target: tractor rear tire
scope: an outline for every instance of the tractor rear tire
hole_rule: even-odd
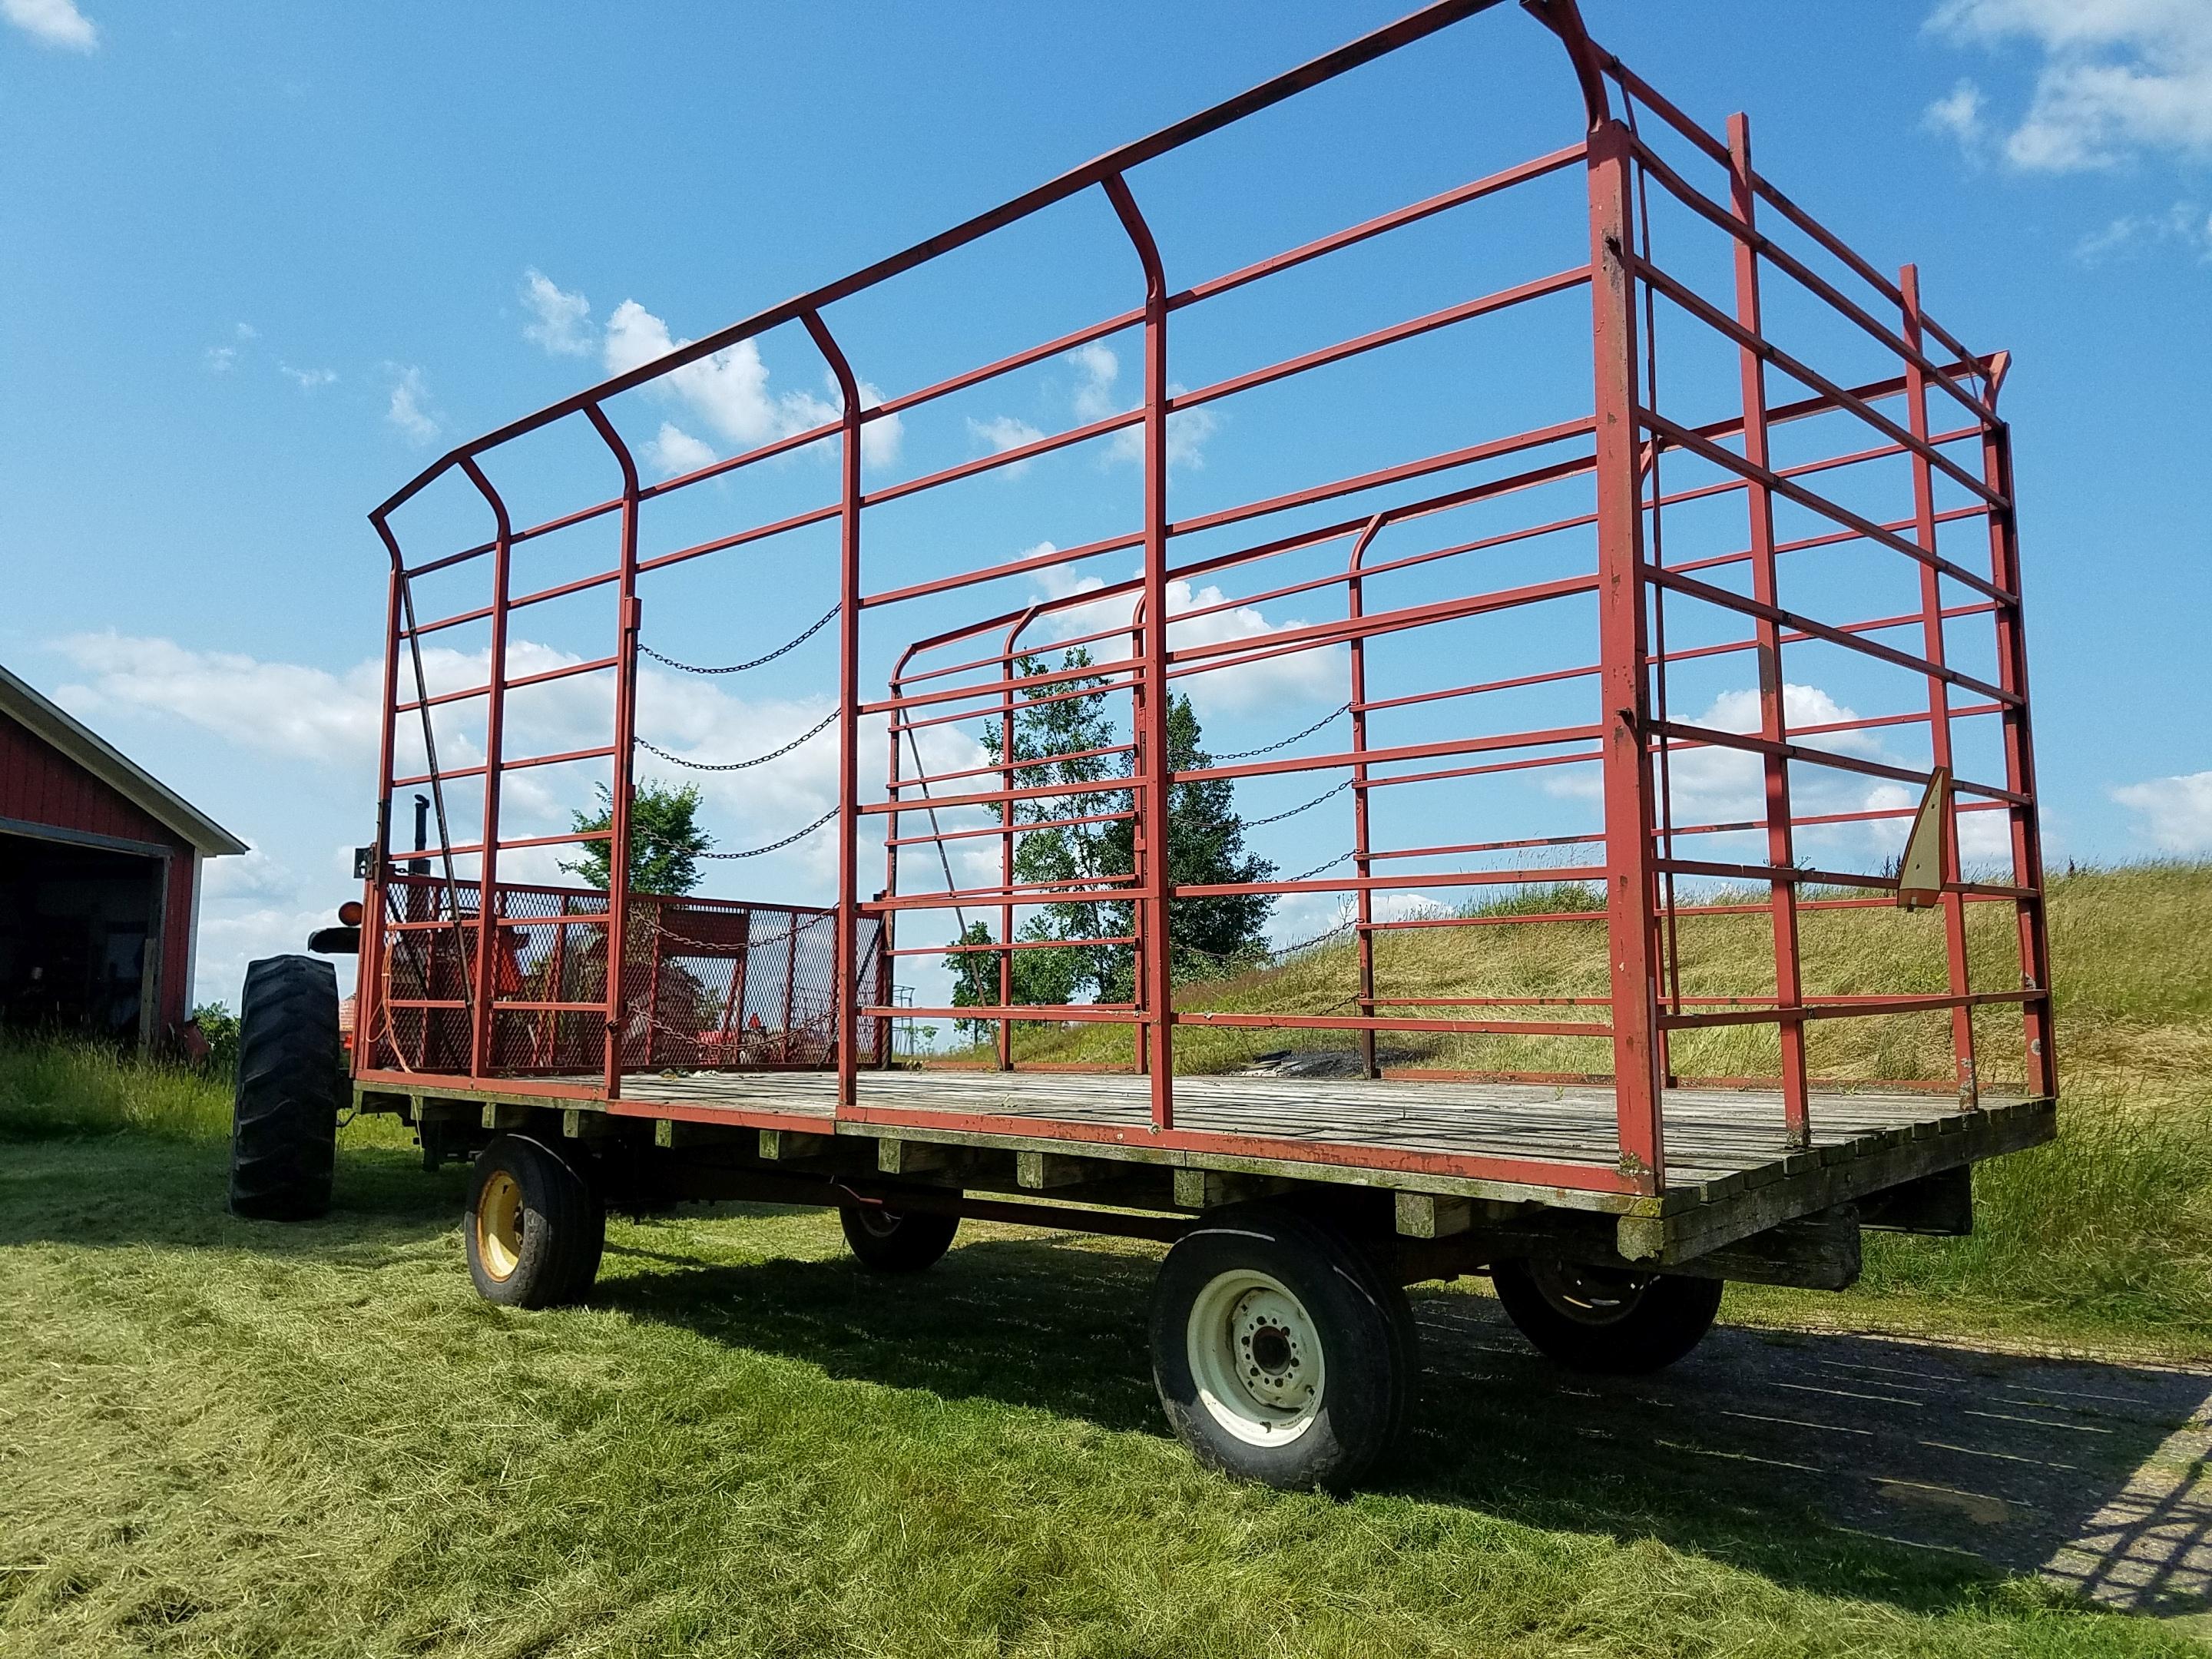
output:
[[[465,1248],[471,1279],[482,1297],[499,1305],[537,1309],[580,1303],[594,1284],[605,1245],[606,1211],[588,1176],[538,1140],[512,1133],[495,1139],[475,1159],[464,1227]]]
[[[1721,1304],[1723,1280],[1656,1273],[1644,1273],[1543,1261],[1506,1260],[1492,1264],[1493,1285],[1504,1309],[1525,1337],[1547,1357],[1571,1370],[1591,1374],[1644,1375],[1662,1370],[1688,1354],[1709,1332]]]
[[[922,1271],[934,1265],[951,1246],[960,1221],[956,1215],[899,1211],[883,1205],[848,1205],[841,1207],[841,1224],[848,1245],[865,1268],[881,1273],[905,1273]]]
[[[343,1079],[336,974],[331,963],[297,955],[261,959],[249,964],[243,990],[234,1100],[228,1201],[231,1212],[244,1218],[289,1221],[319,1218],[330,1209]]]

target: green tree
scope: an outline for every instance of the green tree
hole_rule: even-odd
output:
[[[1176,885],[1253,884],[1267,882],[1277,873],[1274,862],[1246,852],[1244,823],[1235,806],[1233,781],[1216,779],[1173,784],[1169,792],[1168,862],[1170,881]],[[1218,976],[1249,967],[1266,956],[1266,928],[1275,902],[1273,896],[1248,894],[1172,899],[1170,905],[1170,971],[1175,982]],[[1210,766],[1200,724],[1188,697],[1178,695],[1170,702],[1167,724],[1170,769],[1180,773]],[[1134,951],[1128,946],[1103,947],[1108,955],[1097,991],[1101,1001],[1129,1001],[1133,993]],[[1127,819],[1103,826],[1102,850],[1115,869],[1129,869],[1133,857],[1133,824]],[[1126,902],[1109,907],[1104,934],[1126,935],[1134,932],[1133,906]]]
[[[696,784],[670,787],[647,781],[635,787],[630,814],[629,883],[632,892],[680,895],[694,890],[702,880],[698,858],[713,846],[713,836],[696,823],[696,814],[703,796]],[[598,889],[610,886],[611,842],[585,842],[574,860],[562,861],[561,868]],[[601,805],[595,812],[574,811],[573,829],[579,833],[609,831],[612,823],[612,792],[604,783],[597,788]]]
[[[1108,707],[1107,683],[1080,648],[1065,653],[1059,672],[1075,676],[1027,689],[1013,720],[1013,783],[1017,788],[1102,784],[1127,773],[1127,753],[1097,754],[1124,741]],[[1133,796],[1128,787],[1079,788],[998,808],[1002,822],[1045,825],[1020,835],[1012,864],[1017,883],[1080,882],[1071,892],[1112,892],[1125,887],[1134,866],[1133,823],[1125,816],[1091,824],[1054,822],[1127,812]],[[1168,837],[1170,879],[1177,884],[1253,883],[1269,879],[1276,866],[1247,853],[1230,780],[1175,784],[1170,791]],[[1249,895],[1174,900],[1170,908],[1171,972],[1177,981],[1227,973],[1262,956],[1272,896]],[[1072,944],[1011,953],[1011,1000],[1018,1005],[1061,1006],[1089,995],[1103,1001],[1133,1001],[1135,958],[1133,946]],[[1125,897],[1082,902],[1071,896],[1034,910],[1017,933],[1024,944],[1128,936],[1134,932],[1133,904]],[[949,953],[956,1006],[994,1005],[1000,998],[1000,957],[991,951]],[[1177,696],[1168,712],[1170,765],[1179,771],[1206,765],[1200,724],[1187,697]],[[985,735],[993,763],[1004,762],[1004,734],[995,724]],[[989,924],[972,922],[958,943],[990,944]],[[1021,677],[1035,679],[1052,671],[1034,657],[1016,665]],[[986,1022],[963,1022],[968,1035],[979,1039],[989,1028]]]

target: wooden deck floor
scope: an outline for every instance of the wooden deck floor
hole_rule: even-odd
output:
[[[1613,1168],[1619,1158],[1613,1091],[1604,1085],[1291,1079],[1243,1076],[1191,1076],[1175,1080],[1176,1126],[1182,1130],[1337,1148],[1373,1148]],[[1665,1095],[1664,1127],[1668,1188],[1698,1202],[1717,1199],[1772,1174],[1792,1173],[1906,1140],[1949,1133],[2004,1115],[2018,1102],[1984,1097],[1985,1113],[1963,1113],[1949,1094],[1877,1091],[1815,1094],[1811,1150],[1788,1147],[1778,1090],[1675,1090]],[[925,1072],[863,1073],[858,1098],[861,1109],[1004,1119],[1050,1142],[1055,1123],[1142,1131],[1150,1124],[1148,1079],[1133,1074]],[[625,1103],[729,1112],[738,1120],[758,1112],[831,1119],[836,1081],[830,1073],[707,1073],[637,1075],[624,1079]]]

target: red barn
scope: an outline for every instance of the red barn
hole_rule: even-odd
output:
[[[244,844],[16,676],[0,667],[0,1026],[69,1029],[148,1045],[170,1041],[188,1016],[194,965],[201,862],[205,858],[245,853]]]

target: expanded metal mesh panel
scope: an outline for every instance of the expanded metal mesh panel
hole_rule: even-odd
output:
[[[629,907],[618,1006],[608,1008],[609,902],[604,891],[501,884],[495,891],[497,952],[489,968],[491,1027],[486,1073],[495,1076],[593,1073],[603,1067],[611,1020],[620,1031],[623,1069],[820,1068],[836,1061],[835,912],[692,897],[635,896]],[[470,1072],[470,1011],[483,986],[477,959],[480,895],[475,888],[448,889],[438,877],[395,877],[386,927],[384,1018],[370,1042],[373,1064],[432,1073]],[[856,1005],[878,999],[880,927],[866,918],[856,932]],[[881,1020],[859,1018],[854,1037],[861,1055],[873,1057],[885,1036]]]

